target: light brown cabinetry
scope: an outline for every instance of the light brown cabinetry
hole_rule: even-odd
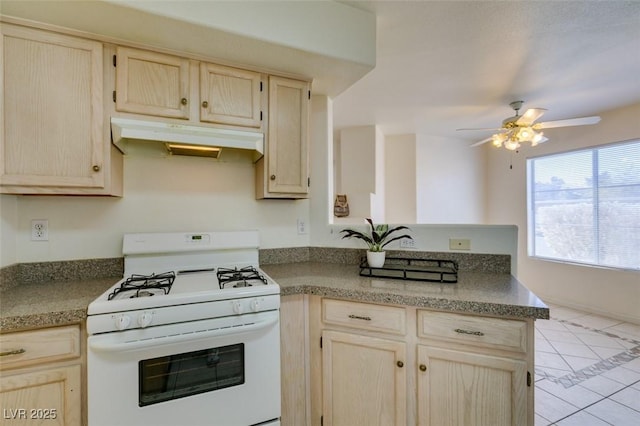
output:
[[[406,425],[407,401],[407,346],[403,339],[406,329],[406,313],[404,308],[343,301],[331,299],[323,299],[321,308],[322,316],[321,347],[322,355],[322,425],[346,426],[369,425]]]
[[[533,321],[506,319],[433,311],[411,307],[371,304],[311,296],[309,304],[311,350],[310,354],[312,409],[311,424],[390,424],[445,425],[501,425],[520,426],[533,424],[533,389],[530,383],[530,372],[533,368]],[[321,337],[321,349],[315,349],[312,341]]]
[[[309,170],[308,161],[309,137],[308,132],[310,92],[310,86],[308,82],[273,76],[269,76],[269,114],[265,157],[257,162],[256,198],[307,198],[309,190]]]
[[[261,75],[255,72],[206,63],[200,63],[200,104],[201,108],[200,121],[254,128],[261,128]]]
[[[261,73],[203,62],[193,61],[186,58],[161,53],[118,46],[116,56],[116,111],[151,116],[187,120],[192,123],[208,123],[253,128],[261,128]]]
[[[533,419],[528,417],[527,350],[528,341],[527,322],[523,321],[493,318],[485,318],[449,313],[418,310],[417,315],[418,334],[417,357],[417,388],[418,424],[422,426],[436,426],[449,424],[511,426],[529,425]]]
[[[190,75],[190,63],[188,59],[154,52],[123,47],[118,47],[116,55],[116,110],[126,112],[155,116],[185,119],[189,119]]]
[[[309,408],[310,402],[308,388],[309,364],[307,330],[308,320],[306,296],[302,295],[281,296],[280,314],[281,350],[281,426],[300,426],[309,423]]]
[[[322,334],[323,350],[322,359],[323,375],[323,425],[332,426],[406,425],[406,349],[405,343],[394,340],[329,330],[324,330]]]
[[[121,182],[117,174],[121,170],[116,158],[112,158],[111,144],[104,125],[103,104],[103,50],[100,42],[3,23],[0,30],[2,37],[0,45],[1,76],[0,151],[0,188],[3,193],[30,194],[76,194],[121,195]]]
[[[83,417],[82,406],[82,362],[80,344],[80,327],[76,325],[10,333],[0,335],[0,405],[3,409],[2,418],[13,425],[38,425],[42,424],[72,426],[81,425]]]

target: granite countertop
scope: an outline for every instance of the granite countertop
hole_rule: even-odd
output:
[[[262,269],[281,286],[281,295],[302,294],[312,294],[368,302],[386,303],[422,307],[441,310],[520,318],[549,319],[549,309],[541,300],[514,277],[507,273],[458,272],[458,282],[454,284],[398,280],[363,277],[359,275],[359,266],[351,264],[335,264],[305,262],[284,264],[262,265]]]
[[[507,273],[459,272],[457,284],[447,284],[361,277],[358,265],[320,262],[299,262],[295,263],[265,264],[260,267],[280,285],[282,296],[297,294],[311,294],[367,302],[396,304],[459,312],[464,312],[518,318],[534,318],[545,319],[549,317],[549,310],[543,302],[516,279]],[[61,325],[84,321],[89,303],[117,282],[120,277],[84,280],[74,279],[63,281],[22,283],[0,291],[0,333],[37,327]]]
[[[85,280],[77,280],[34,283],[23,283],[4,290],[0,291],[0,332],[5,332],[30,328],[61,325],[80,322],[86,319],[87,306],[101,294],[116,283],[121,277]]]

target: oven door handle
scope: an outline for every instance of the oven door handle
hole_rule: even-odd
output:
[[[270,318],[249,324],[219,328],[215,329],[154,337],[142,339],[125,341],[119,341],[118,336],[119,333],[112,333],[106,336],[90,336],[88,339],[88,345],[92,350],[102,352],[118,352],[148,348],[155,346],[165,345],[185,342],[189,341],[233,335],[239,335],[257,331],[271,327],[279,322],[279,318],[277,315]]]

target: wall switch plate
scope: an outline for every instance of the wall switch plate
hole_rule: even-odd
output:
[[[470,239],[449,239],[449,246],[450,250],[469,250],[471,249],[470,245],[471,241]]]
[[[403,238],[405,239],[400,240],[400,248],[406,248],[415,249],[416,247],[415,240],[411,239]]]
[[[48,241],[48,220],[44,219],[38,220],[31,220],[31,241]]]

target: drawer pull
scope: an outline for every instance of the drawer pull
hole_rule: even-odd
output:
[[[368,321],[371,321],[371,317],[367,316],[360,316],[352,314],[351,313],[348,317],[352,319],[356,319]]]
[[[461,329],[457,329],[453,330],[457,333],[464,334],[466,334],[478,336],[484,336],[484,333],[477,331],[473,331]]]
[[[21,349],[13,350],[2,352],[0,352],[0,357],[14,355],[22,354],[26,352],[26,350],[22,348]]]
[[[427,366],[424,364],[420,364],[419,367],[420,371],[425,372],[427,370]]]
[[[404,365],[403,361],[397,361],[397,366],[400,368],[402,368]]]

